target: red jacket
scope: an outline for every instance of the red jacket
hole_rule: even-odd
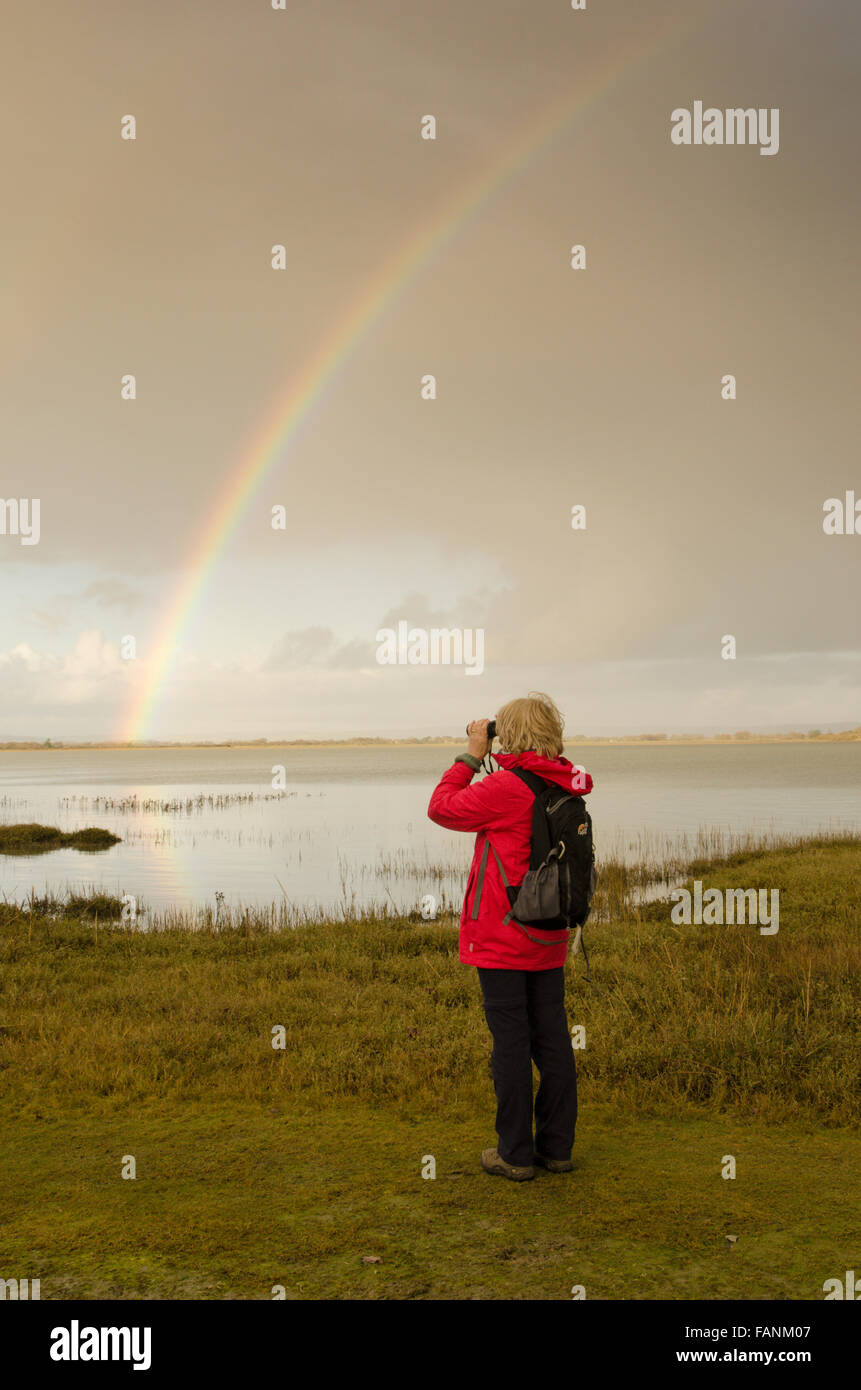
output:
[[[466,763],[456,762],[444,773],[431,798],[428,810],[429,819],[449,829],[478,832],[460,922],[460,961],[480,967],[521,970],[545,970],[565,964],[570,932],[541,933],[534,925],[529,928],[531,935],[547,941],[547,946],[532,940],[514,922],[502,923],[511,908],[494,854],[488,853],[477,916],[472,915],[482,859],[487,839],[501,862],[509,884],[519,886],[529,866],[531,831],[534,796],[527,786],[508,769],[521,767],[582,796],[592,791],[592,776],[577,769],[565,758],[547,759],[532,751],[518,754],[493,754],[502,769],[472,785],[473,771]]]

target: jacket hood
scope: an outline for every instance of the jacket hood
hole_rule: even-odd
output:
[[[515,754],[495,753],[492,756],[502,769],[507,770],[522,768],[558,785],[564,790],[577,795],[586,795],[593,789],[593,780],[591,775],[582,768],[574,765],[567,759],[561,756],[551,759],[532,751],[527,751]]]

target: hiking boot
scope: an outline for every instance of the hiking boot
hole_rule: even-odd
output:
[[[557,1173],[573,1171],[574,1165],[572,1160],[560,1160],[548,1158],[536,1152],[534,1154],[534,1162],[539,1165],[545,1168],[547,1171]]]
[[[534,1167],[512,1165],[503,1160],[496,1149],[487,1149],[482,1151],[481,1162],[484,1171],[492,1175],[501,1175],[513,1181],[519,1182],[533,1179],[535,1175]]]

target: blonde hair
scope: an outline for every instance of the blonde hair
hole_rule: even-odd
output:
[[[562,753],[564,721],[558,708],[549,696],[540,692],[530,692],[529,697],[512,700],[502,707],[496,714],[497,734],[502,750],[511,753],[533,750],[546,757],[553,758]]]

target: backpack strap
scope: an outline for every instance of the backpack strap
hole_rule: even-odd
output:
[[[530,863],[534,861],[536,865],[544,862],[554,847],[549,821],[544,808],[542,797],[554,785],[526,769],[512,768],[511,772],[532,791],[535,801],[532,826]]]
[[[480,862],[476,887],[476,891],[471,915],[473,920],[477,918],[485,879],[489,852],[492,852],[500,874],[504,888],[508,890],[510,885],[501,860],[495,848],[490,844],[489,837],[486,837]],[[509,921],[511,914],[509,913],[504,920],[504,925]]]
[[[481,859],[478,865],[478,879],[476,885],[476,897],[473,902],[473,923],[478,915],[478,908],[481,902],[481,893],[484,889],[484,877],[487,872],[487,857],[491,850],[493,852],[502,881],[502,886],[508,892],[508,877],[497,852],[491,844],[490,839],[485,834],[484,843],[484,848],[481,852]]]
[[[475,896],[471,916],[473,920],[477,919],[485,879],[489,852],[492,851],[498,867],[506,891],[509,887],[508,879],[501,861],[494,847],[490,845],[489,837],[486,836],[479,867]],[[505,923],[509,920],[506,916]]]
[[[518,768],[508,769],[531,789],[536,796],[540,795],[550,785],[547,781],[536,774],[526,769]]]
[[[486,872],[489,849],[490,849],[489,839],[486,837],[480,862],[472,911],[471,915],[473,920],[477,919],[483,888],[484,880]]]
[[[583,933],[583,929],[584,923],[576,927],[572,941],[572,954],[576,954],[578,949],[582,949],[586,966],[585,981],[593,984],[588,954]]]

